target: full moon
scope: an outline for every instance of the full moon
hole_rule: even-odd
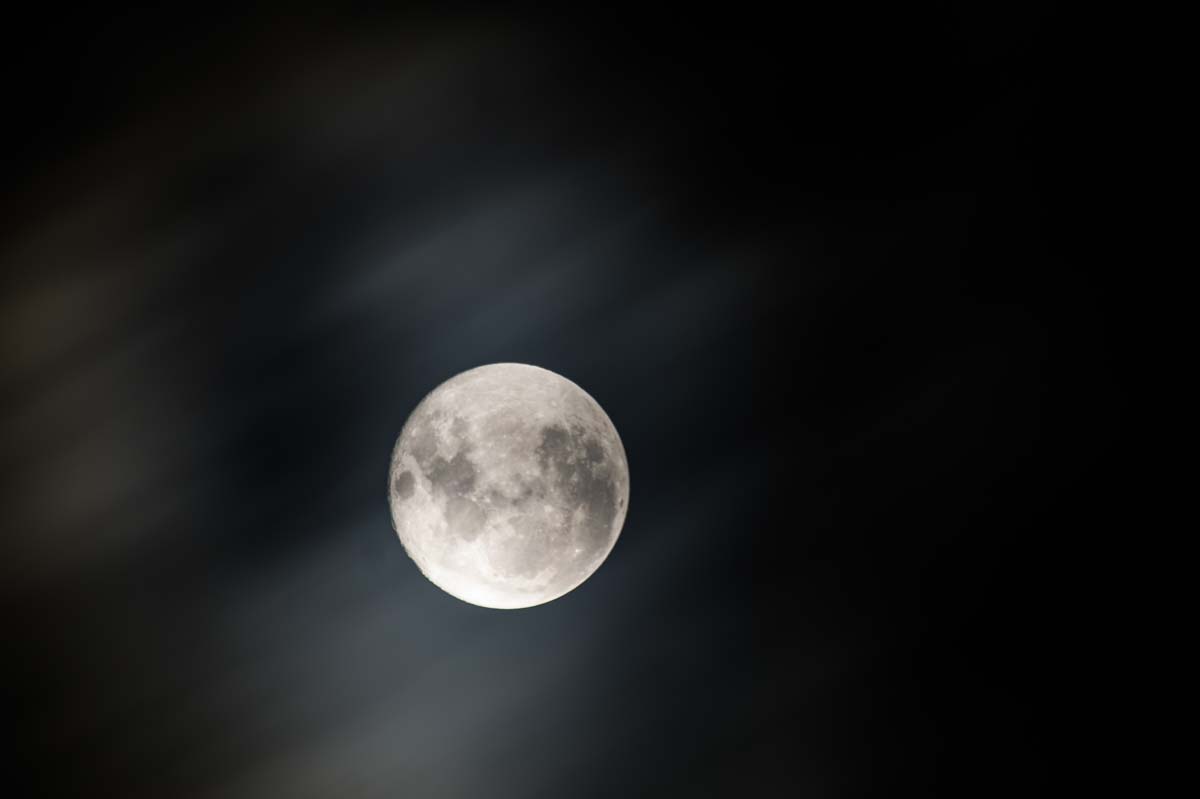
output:
[[[628,507],[629,477],[625,451],[614,426],[597,402],[576,384],[548,370],[524,364],[506,363],[481,366],[456,375],[433,390],[410,415],[394,447],[389,474],[389,501],[393,525],[407,553],[430,581],[455,597],[482,607],[509,609],[529,607],[554,600],[579,586],[603,564],[619,536]]]

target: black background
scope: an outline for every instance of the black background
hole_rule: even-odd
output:
[[[1076,765],[1066,747],[1086,711],[1087,556],[1094,531],[1126,514],[1114,475],[1125,401],[1112,374],[1116,345],[1106,323],[1112,288],[1085,258],[1089,120],[1072,20],[1044,3],[994,5],[803,8],[786,15],[594,11],[558,17],[472,13],[43,15],[10,28],[2,262],[3,596],[9,768],[18,795],[207,796],[1001,796],[1055,794]],[[601,402],[623,436],[633,477],[630,517],[609,562],[578,590],[547,606],[504,613],[461,604],[422,579],[391,532],[384,485],[391,446],[410,409],[437,383],[466,368],[498,360],[536,363],[575,380]]]

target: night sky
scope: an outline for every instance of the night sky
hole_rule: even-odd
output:
[[[812,8],[791,17],[597,12],[555,16],[438,13],[58,15],[49,11],[9,32],[0,250],[0,557],[6,781],[15,796],[224,797],[802,797],[1051,795],[1070,766],[1061,742],[1087,700],[1079,683],[1081,550],[1098,524],[1123,518],[1114,468],[1124,423],[1104,279],[1080,260],[1084,120],[1070,20],[1040,2],[986,8]],[[502,612],[461,603],[422,578],[392,531],[386,495],[390,451],[409,413],[433,386],[472,366],[512,360],[562,373],[597,399],[622,435],[632,477],[629,517],[610,559],[580,588],[545,606]]]

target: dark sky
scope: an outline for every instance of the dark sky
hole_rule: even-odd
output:
[[[0,549],[8,778],[19,796],[226,797],[804,797],[1057,795],[1067,725],[1086,702],[1078,682],[1080,552],[1097,524],[1121,519],[1113,468],[1124,425],[1104,279],[1080,259],[1078,209],[1089,164],[1077,143],[1087,134],[1070,21],[1042,2],[983,7],[812,8],[795,16],[575,13],[568,18],[447,13],[51,15],[12,28],[4,147],[11,157],[0,206],[0,459],[6,510]],[[600,402],[622,435],[632,474],[631,512],[610,560],[579,589],[543,607],[499,612],[463,604],[424,580],[392,532],[386,498],[388,456],[407,415],[429,389],[463,369],[500,360],[537,364],[571,378]]]

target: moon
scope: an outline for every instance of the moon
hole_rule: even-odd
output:
[[[471,604],[498,609],[524,608],[549,602],[575,589],[595,572],[613,549],[625,520],[629,496],[629,473],[625,451],[614,425],[596,401],[573,382],[553,372],[526,364],[498,363],[464,371],[435,388],[410,415],[394,447],[389,474],[389,501],[393,525],[406,551],[425,576],[444,591]]]

